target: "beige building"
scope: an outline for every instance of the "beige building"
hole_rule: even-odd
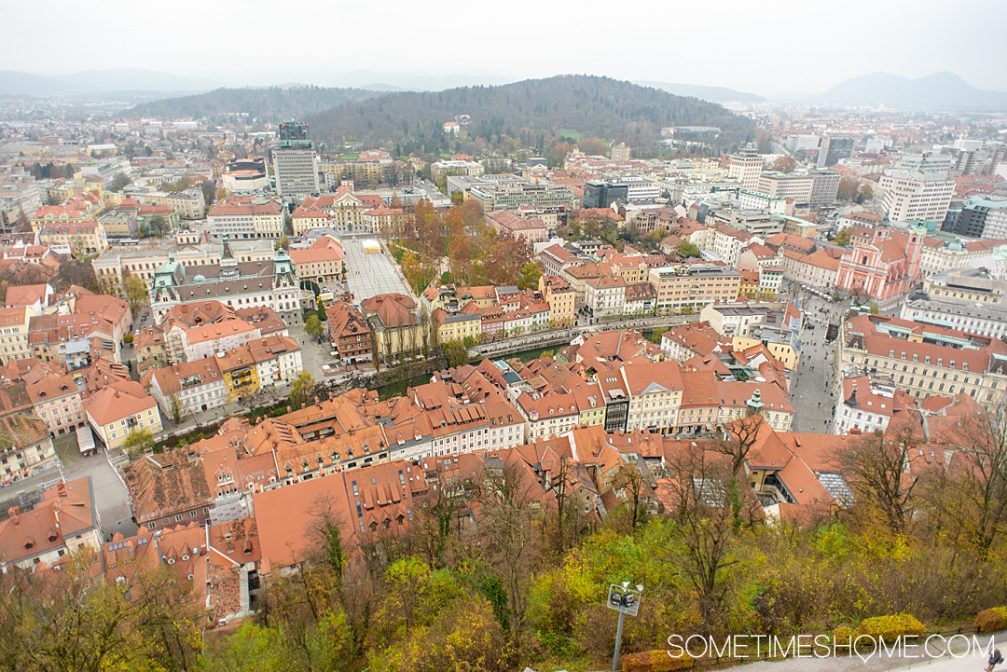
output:
[[[814,183],[814,177],[807,175],[801,175],[776,172],[764,172],[759,176],[757,190],[771,197],[778,198],[792,199],[796,205],[807,205],[810,201]]]
[[[298,280],[303,281],[312,281],[322,285],[330,284],[343,276],[345,253],[339,241],[330,236],[322,236],[315,241],[308,248],[290,248],[289,252]]]
[[[149,285],[153,279],[156,271],[171,259],[187,268],[219,264],[223,256],[223,246],[219,243],[192,242],[185,233],[178,233],[174,245],[160,240],[134,247],[118,247],[107,250],[92,261],[92,267],[103,292],[123,295],[123,283],[126,275],[137,275]],[[233,258],[240,263],[271,261],[275,254],[273,240],[237,240],[228,242],[228,247]]]
[[[101,223],[96,221],[86,222],[51,222],[40,225],[36,231],[38,243],[52,247],[63,246],[68,248],[75,257],[98,254],[109,248],[109,244],[105,230]]]
[[[787,249],[782,249],[782,263],[785,277],[791,280],[817,288],[830,290],[836,287],[839,267],[839,260],[830,256],[823,250],[819,250],[811,254],[805,254]]]
[[[757,188],[763,165],[763,160],[754,147],[745,147],[729,157],[728,177],[741,183],[742,188],[751,190]]]
[[[840,337],[841,349],[839,354],[842,367],[847,372],[866,370],[891,380],[897,389],[904,390],[917,398],[939,395],[967,394],[988,409],[1000,407],[1007,384],[1007,347],[1002,340],[971,336],[962,332],[900,319],[861,315],[845,323]]]
[[[737,271],[721,266],[702,264],[683,264],[651,269],[649,281],[656,291],[656,306],[658,310],[680,310],[686,308],[697,309],[710,303],[722,303],[735,301],[739,295],[741,276]]]
[[[0,361],[6,364],[15,359],[22,359],[30,356],[30,351],[28,339],[29,325],[31,314],[29,308],[25,306],[7,308],[0,308]]]
[[[284,208],[278,201],[264,198],[246,197],[231,197],[213,205],[207,216],[207,222],[212,233],[219,238],[226,237],[230,240],[259,239],[276,239],[284,236]]]

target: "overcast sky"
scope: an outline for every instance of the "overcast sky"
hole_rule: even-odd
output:
[[[565,73],[605,74],[617,78],[726,86],[758,93],[822,91],[846,78],[882,71],[913,77],[950,70],[980,88],[1007,90],[1007,0],[669,0],[603,1],[529,0],[428,2],[393,0],[174,0],[99,0],[83,4],[78,0],[2,0],[3,26],[0,68],[43,74],[63,74],[85,69],[144,68],[185,75],[202,75],[227,86],[296,82],[336,85],[344,73],[362,71],[440,76],[474,75],[495,82]]]

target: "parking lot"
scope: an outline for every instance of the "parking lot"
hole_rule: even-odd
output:
[[[384,244],[375,237],[366,238],[346,236],[340,239],[346,253],[347,282],[348,288],[353,297],[353,302],[358,304],[363,300],[379,294],[390,293],[401,293],[412,297],[408,286]],[[377,241],[381,247],[381,252],[365,253],[364,241]]]

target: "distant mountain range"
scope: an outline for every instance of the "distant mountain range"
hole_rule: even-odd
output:
[[[149,70],[124,68],[107,70],[92,70],[57,76],[45,76],[13,71],[0,71],[0,95],[11,95],[44,97],[96,95],[118,92],[138,92],[185,93],[209,90],[219,85],[206,78],[183,76]]]
[[[833,87],[819,96],[814,96],[812,101],[845,106],[883,106],[912,109],[1007,109],[1007,92],[986,91],[976,88],[953,73],[943,72],[915,79],[884,73],[878,73],[847,80]]]
[[[718,103],[729,103],[733,102],[744,103],[760,103],[766,100],[763,96],[752,93],[739,91],[724,87],[696,85],[650,81],[636,81],[638,85],[656,88],[677,95],[691,97]]]
[[[135,117],[176,118],[213,118],[224,114],[239,113],[248,115],[249,119],[267,122],[293,118],[303,118],[309,115],[336,108],[347,103],[383,95],[380,91],[360,89],[330,88],[312,86],[292,85],[287,87],[241,88],[222,88],[200,94],[149,101],[135,106],[124,114]]]
[[[764,95],[722,87],[640,80],[637,84],[677,95],[718,103],[760,104],[766,102],[778,102],[848,106],[884,106],[906,109],[937,110],[994,110],[1007,109],[1007,92],[982,90],[971,85],[953,73],[944,72],[914,79],[882,72],[846,80],[822,93],[796,93]],[[106,70],[91,70],[62,75],[39,75],[16,71],[0,71],[0,95],[48,97],[65,96],[94,96],[129,93],[134,101],[207,92],[218,88],[222,82],[205,77],[179,75],[144,69],[119,68]],[[457,88],[496,86],[507,83],[507,79],[492,74],[448,75],[354,71],[337,76],[332,87],[326,88],[300,84],[282,84],[261,88],[265,90],[296,88],[336,91],[406,92],[441,91]],[[249,91],[258,89],[251,87],[227,91]],[[319,111],[317,106],[309,105],[307,112]]]

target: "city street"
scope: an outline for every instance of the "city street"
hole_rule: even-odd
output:
[[[806,292],[800,292],[798,301],[804,312],[803,327],[800,338],[801,354],[798,370],[793,375],[791,396],[795,407],[794,430],[806,432],[830,432],[836,401],[834,380],[836,343],[826,343],[828,325],[838,323],[846,313],[847,302],[834,303]]]

